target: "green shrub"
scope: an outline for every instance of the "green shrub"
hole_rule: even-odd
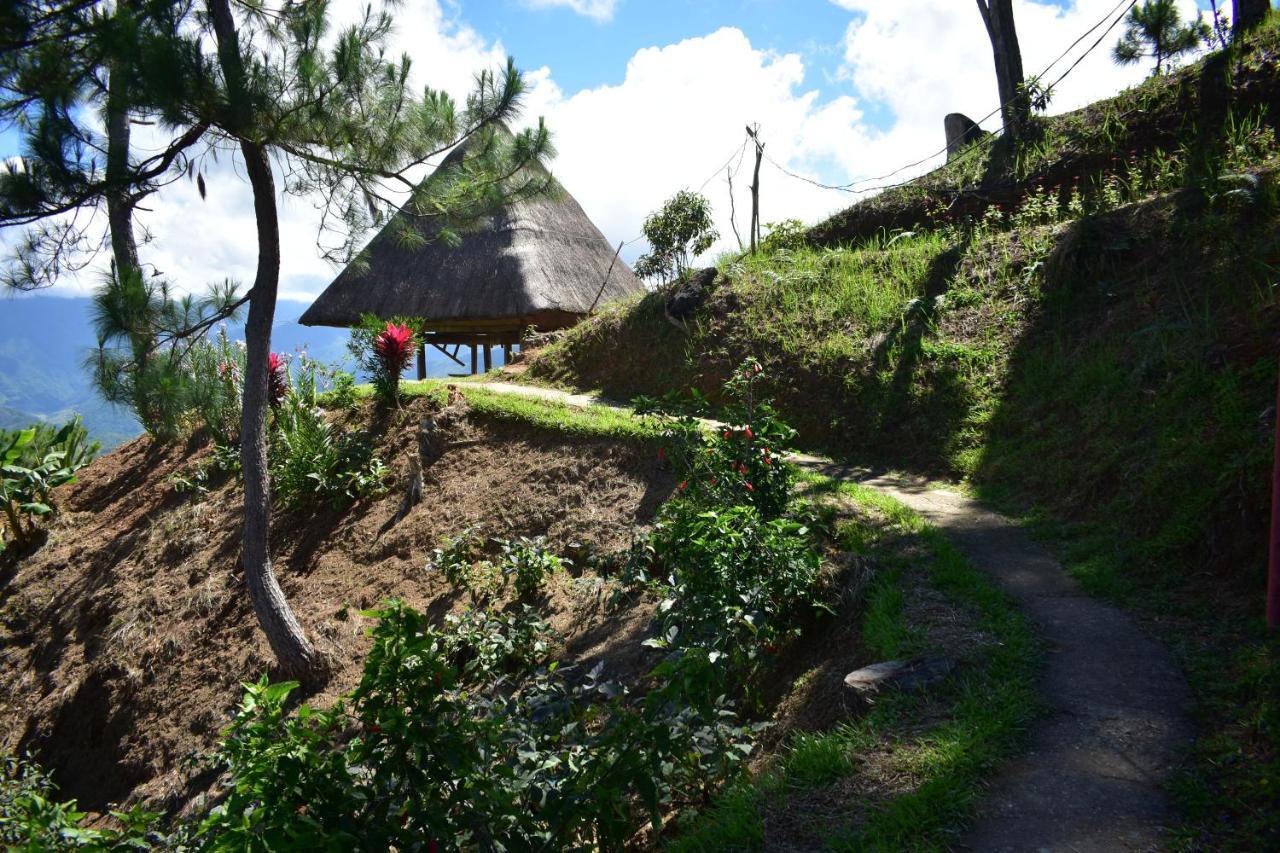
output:
[[[655,675],[659,687],[638,699],[621,686],[604,680],[600,667],[582,675],[552,667],[536,668],[544,626],[525,617],[467,614],[435,630],[422,614],[395,602],[370,615],[379,619],[361,683],[346,701],[323,713],[303,706],[292,716],[285,712],[293,684],[251,684],[219,755],[230,777],[228,797],[201,822],[192,843],[216,850],[271,849],[526,849],[577,850],[621,848],[647,819],[658,826],[664,814],[700,798],[734,772],[750,751],[751,728],[735,725],[731,711],[707,697],[717,679],[704,654],[667,663]]]
[[[753,505],[767,518],[777,518],[784,513],[791,499],[795,468],[784,458],[790,452],[795,430],[778,418],[770,404],[757,398],[764,371],[755,359],[748,359],[725,384],[725,393],[731,402],[720,415],[729,425],[708,435],[695,415],[712,415],[698,397],[699,410],[679,416],[670,415],[654,400],[637,401],[637,411],[662,424],[663,456],[669,458],[681,479],[679,489],[683,497],[706,507]]]
[[[8,529],[7,533],[19,547],[29,544],[37,530],[36,518],[52,515],[56,508],[50,493],[59,486],[75,482],[77,471],[90,463],[100,447],[97,443],[88,441],[87,432],[78,416],[56,430],[48,426],[40,426],[13,432],[0,431],[0,499]],[[0,550],[5,544],[5,524],[0,524]]]
[[[11,755],[0,755],[0,845],[9,850],[46,851],[73,849],[87,849],[101,851],[151,850],[159,839],[150,832],[158,817],[136,806],[128,812],[110,812],[118,828],[90,828],[84,825],[86,814],[77,809],[75,800],[59,801],[56,797],[56,788],[49,776],[36,765]]]
[[[512,579],[517,596],[522,599],[530,599],[538,595],[546,578],[565,567],[569,561],[556,555],[547,549],[545,537],[531,539],[522,537],[512,541],[500,541],[501,555],[499,566],[503,576]]]
[[[735,673],[745,678],[755,671],[763,657],[775,653],[779,646],[798,635],[797,618],[806,610],[824,608],[820,579],[821,558],[810,541],[809,529],[799,522],[782,518],[767,519],[751,505],[707,509],[691,501],[676,501],[665,506],[652,536],[654,586],[663,599],[655,619],[658,637],[649,644],[662,648],[699,648],[708,650],[715,660],[724,655]]]
[[[317,375],[314,363],[303,360],[281,403],[274,411],[269,458],[273,487],[283,505],[293,508],[301,508],[325,503],[340,504],[363,496],[384,492],[388,469],[374,453],[367,437],[357,432],[335,432],[318,403]]]

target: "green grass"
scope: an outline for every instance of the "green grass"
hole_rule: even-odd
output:
[[[860,772],[859,756],[875,750],[886,765],[883,772],[911,777],[911,791],[870,807],[856,825],[827,827],[826,846],[834,850],[941,850],[948,847],[970,818],[985,775],[1018,746],[1027,722],[1039,712],[1033,682],[1037,650],[1028,626],[1006,598],[939,534],[911,510],[868,488],[806,474],[812,493],[834,493],[879,510],[897,533],[912,537],[926,548],[930,582],[955,602],[976,610],[981,628],[997,640],[981,664],[965,666],[928,697],[893,692],[879,698],[867,714],[825,733],[795,734],[784,753],[760,774],[728,789],[709,810],[690,823],[670,846],[676,851],[764,850],[763,806],[784,810],[807,795]],[[879,656],[889,658],[921,651],[921,640],[904,620],[898,572],[882,572],[869,591],[863,641]],[[873,531],[849,530],[842,532],[851,544],[876,543],[881,537]],[[926,704],[933,723],[920,730]]]
[[[523,423],[540,429],[577,436],[628,439],[647,441],[656,438],[659,430],[647,420],[635,417],[631,410],[605,406],[577,407],[554,401],[497,392],[480,387],[470,387],[464,383],[458,386],[473,410],[483,415],[503,420]],[[447,386],[456,382],[441,380],[426,380],[415,382],[402,382],[401,394],[405,399],[427,396],[444,405],[447,398]],[[363,395],[371,394],[371,386],[360,386],[357,392]]]

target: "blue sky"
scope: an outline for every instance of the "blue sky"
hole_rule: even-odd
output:
[[[770,158],[791,171],[834,184],[889,171],[940,149],[942,116],[955,110],[982,117],[997,105],[990,50],[973,0],[404,0],[396,11],[396,47],[413,57],[419,80],[463,98],[473,73],[513,55],[530,80],[527,121],[545,115],[561,153],[553,169],[612,243],[637,237],[643,217],[679,188],[703,189],[712,202],[722,238],[712,252],[733,248],[728,182],[714,170],[742,144],[744,124],[760,122]],[[155,265],[190,290],[227,277],[249,280],[253,269],[252,212],[247,189],[225,161],[212,169],[207,200],[182,181],[148,201],[155,211],[143,222],[156,236],[144,250]],[[1014,0],[1027,72],[1035,72],[1116,6],[1119,0]],[[315,250],[316,214],[306,199],[286,199],[282,207],[285,254],[283,295],[305,301],[319,292],[335,274]],[[856,200],[849,194],[816,188],[766,165],[761,211],[765,223],[794,218],[813,222]],[[1147,68],[1117,68],[1108,55],[1119,29],[1062,85],[1053,103],[1054,112],[1078,107],[1142,80]],[[332,0],[334,17],[353,16],[366,0]],[[744,175],[732,187],[737,211],[749,204]],[[81,292],[94,281],[91,275],[66,281],[65,292]],[[13,154],[14,135],[0,134],[0,153]],[[628,261],[645,249],[641,242],[623,252]],[[1189,12],[1198,0],[1179,0]]]

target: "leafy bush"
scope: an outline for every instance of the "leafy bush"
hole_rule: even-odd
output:
[[[439,548],[434,549],[428,561],[428,568],[442,572],[448,582],[457,587],[464,587],[469,585],[471,578],[471,569],[476,556],[478,542],[473,529],[469,528],[460,535],[445,538]]]
[[[798,635],[797,617],[807,609],[821,609],[820,557],[811,544],[808,527],[797,521],[778,518],[766,520],[755,507],[741,506],[707,509],[687,500],[667,504],[651,538],[655,560],[652,585],[663,597],[655,621],[658,637],[649,643],[660,648],[701,648],[710,652],[714,661],[723,655],[737,674],[745,677],[755,670],[762,657]]]
[[[733,374],[724,387],[730,402],[721,415],[731,425],[708,436],[695,414],[711,414],[705,410],[674,417],[652,400],[639,400],[637,411],[663,424],[663,455],[668,456],[682,479],[679,487],[683,497],[707,507],[747,504],[755,507],[767,518],[777,518],[784,513],[791,498],[794,479],[794,468],[786,459],[796,432],[778,417],[770,404],[759,399],[759,384],[764,378],[764,371],[756,360],[750,359]]]
[[[766,227],[769,232],[763,239],[760,247],[763,252],[770,254],[782,251],[789,251],[801,248],[807,244],[808,227],[799,219],[789,219],[776,223],[767,223]]]
[[[384,463],[374,454],[367,438],[359,433],[334,431],[319,405],[315,363],[303,359],[297,376],[293,378],[281,403],[275,408],[269,457],[273,488],[281,501],[286,507],[299,508],[327,502],[336,504],[384,491],[388,471]]]
[[[379,618],[362,680],[346,701],[323,713],[304,706],[291,716],[285,712],[293,684],[251,684],[219,754],[230,776],[230,795],[200,823],[194,842],[216,850],[297,848],[350,849],[534,849],[581,850],[622,847],[646,818],[659,826],[664,813],[693,801],[724,780],[750,751],[750,728],[738,726],[724,704],[706,698],[715,679],[705,655],[668,663],[657,675],[660,686],[636,700],[622,686],[602,680],[600,667],[581,677],[551,667],[534,670],[542,624],[523,618],[468,614],[437,630],[421,614],[396,602],[368,615]]]
[[[139,805],[126,812],[110,812],[119,828],[92,829],[83,825],[86,814],[77,809],[75,800],[59,801],[56,797],[56,787],[47,774],[34,764],[6,754],[0,756],[0,845],[9,850],[45,851],[84,848],[101,851],[150,850],[158,839],[149,833],[158,816],[144,811]]]
[[[556,555],[547,549],[545,537],[531,539],[522,537],[516,540],[499,542],[501,552],[500,569],[504,577],[513,578],[516,595],[522,599],[531,599],[539,593],[545,579],[563,568],[569,561]]]
[[[0,431],[0,498],[7,523],[8,533],[19,547],[29,544],[37,529],[36,518],[53,514],[56,509],[50,493],[59,486],[75,482],[76,472],[91,462],[99,447],[98,443],[88,441],[87,433],[78,415],[55,432],[52,427],[42,426],[9,433]],[[5,525],[0,525],[0,549],[4,546]]]

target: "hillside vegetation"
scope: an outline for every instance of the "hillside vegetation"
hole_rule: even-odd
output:
[[[667,317],[665,290],[605,310],[532,359],[526,375],[534,381],[596,389],[619,399],[689,386],[713,397],[730,368],[749,355],[765,363],[779,405],[807,443],[857,462],[963,481],[982,496],[1032,522],[1092,591],[1132,603],[1180,652],[1198,697],[1203,736],[1180,793],[1187,813],[1185,844],[1250,848],[1280,833],[1273,805],[1280,720],[1274,689],[1280,670],[1261,623],[1280,318],[1275,287],[1280,264],[1280,213],[1277,206],[1280,35],[1272,24],[1246,44],[1077,112],[1040,121],[1034,142],[1015,152],[1003,141],[980,142],[947,167],[852,207],[796,237],[774,239],[760,255],[725,258],[700,310],[682,324]]]

